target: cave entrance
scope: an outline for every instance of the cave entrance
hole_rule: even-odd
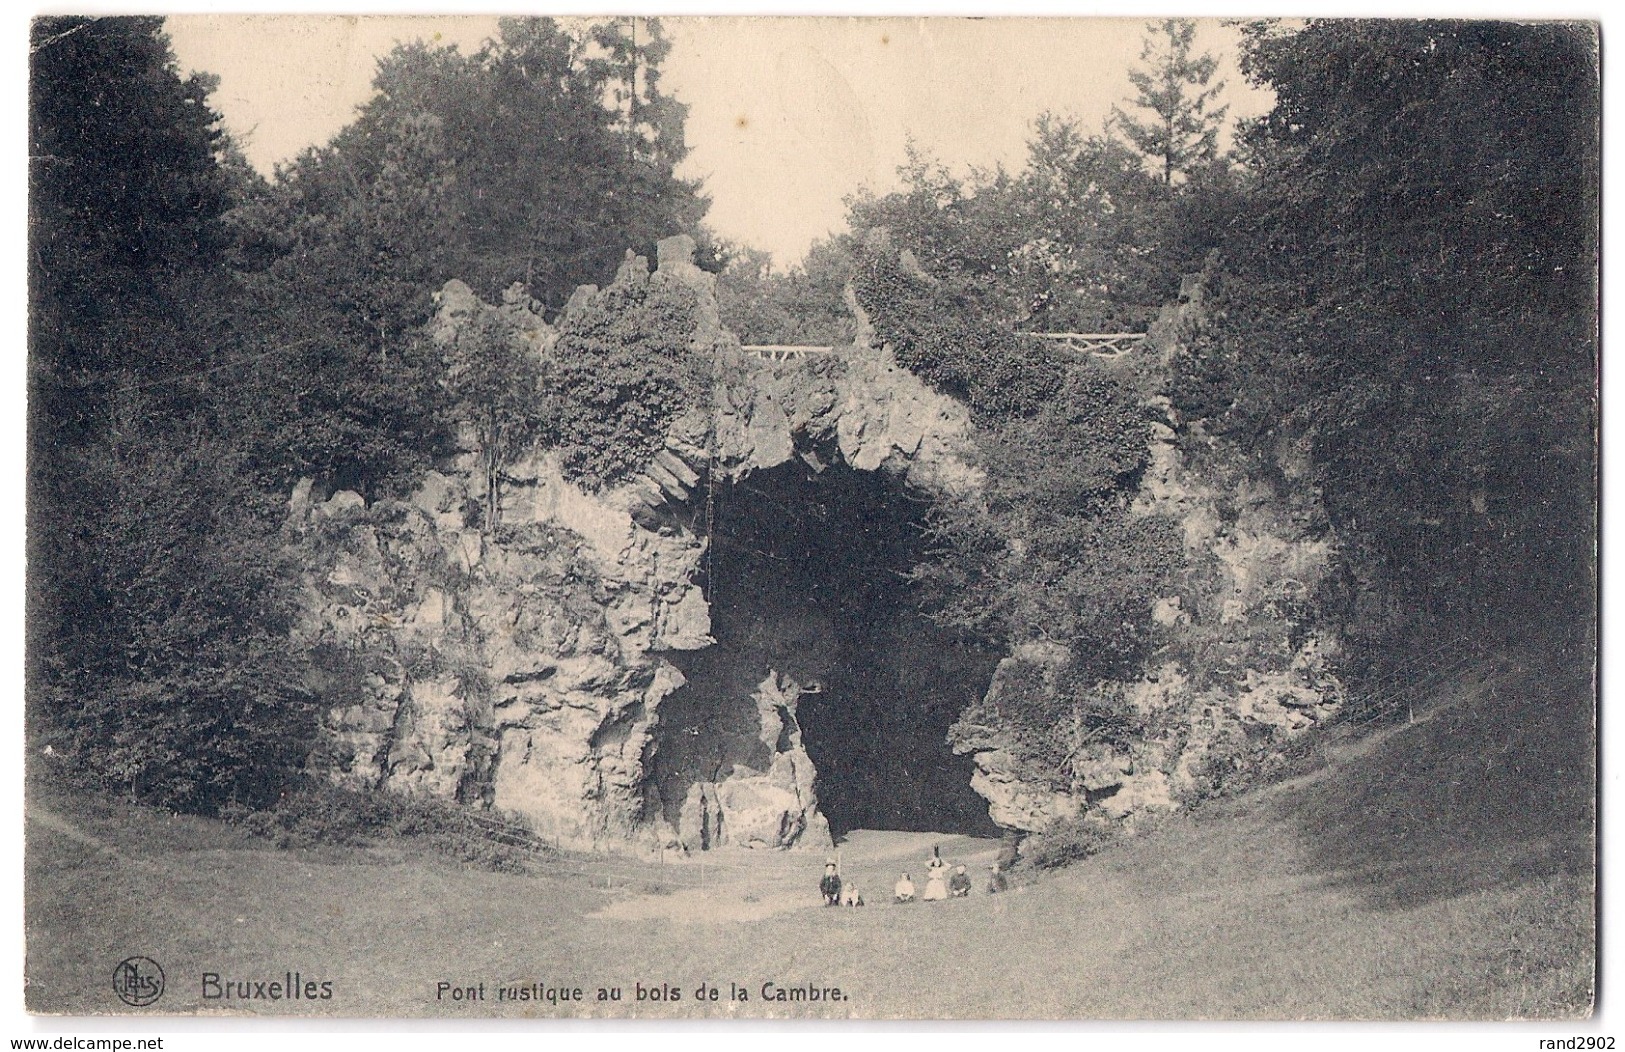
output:
[[[922,614],[908,572],[923,558],[929,499],[882,472],[858,470],[809,455],[714,488],[708,594],[716,646],[671,656],[690,682],[662,705],[664,759],[661,792],[669,811],[693,781],[725,778],[734,763],[754,768],[766,761],[751,693],[772,670],[812,690],[801,695],[796,712],[804,747],[817,770],[817,801],[836,838],[858,828],[996,835],[985,801],[969,787],[974,761],[951,752],[946,733],[961,711],[987,691],[1000,651],[936,625]]]

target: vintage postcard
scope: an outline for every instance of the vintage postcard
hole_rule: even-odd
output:
[[[1597,966],[1599,27],[1574,21],[43,15],[30,25],[25,1006],[34,1015],[493,1019],[1584,1020],[1594,1012]]]

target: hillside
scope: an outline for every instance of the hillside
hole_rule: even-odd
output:
[[[524,876],[470,871],[397,847],[277,852],[217,822],[34,795],[28,827],[29,1005],[33,1011],[95,1013],[120,1009],[105,979],[113,964],[136,952],[162,962],[171,985],[156,1009],[474,1016],[534,1012],[535,1006],[436,1002],[438,982],[583,986],[588,1000],[545,1014],[1181,1018],[1566,1018],[1589,1012],[1593,976],[1592,685],[1570,656],[1554,655],[1486,667],[1417,702],[1415,722],[1368,734],[1321,730],[1293,778],[1213,804],[1006,895],[966,900],[898,907],[880,901],[898,869],[921,866],[932,844],[982,870],[994,842],[906,833],[860,833],[842,846],[844,872],[865,884],[871,907],[825,911],[814,903],[820,856],[799,852],[726,852],[704,869],[561,854]],[[200,998],[202,973],[262,981],[290,971],[335,982],[332,1001],[221,1003]],[[848,1001],[763,1003],[761,984],[840,986]],[[685,998],[669,1005],[636,1004],[635,988],[675,983]],[[691,993],[702,980],[722,985],[722,1003],[696,1004]],[[591,1000],[598,986],[623,986],[625,1001],[600,1007]],[[750,989],[751,1001],[728,1006],[729,983]]]

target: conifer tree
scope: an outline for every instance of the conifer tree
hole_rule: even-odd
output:
[[[1218,135],[1229,106],[1209,107],[1224,86],[1224,81],[1212,82],[1218,61],[1212,54],[1191,54],[1196,25],[1192,20],[1171,18],[1149,23],[1140,58],[1147,68],[1131,71],[1129,76],[1138,93],[1131,105],[1150,114],[1143,121],[1114,107],[1114,120],[1131,142],[1158,169],[1165,185],[1172,186],[1176,173],[1187,176],[1194,170],[1211,162],[1218,156]]]

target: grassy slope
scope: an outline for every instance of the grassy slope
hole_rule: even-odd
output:
[[[704,891],[703,898],[743,906],[684,924],[681,892],[663,914],[657,896],[572,873],[498,876],[394,851],[307,853],[270,851],[215,823],[48,799],[28,826],[29,1004],[35,1010],[94,1014],[122,1008],[108,988],[113,963],[137,952],[160,960],[170,977],[164,1011],[213,1010],[197,998],[202,971],[263,980],[290,970],[338,982],[338,999],[315,1007],[345,1015],[496,1014],[500,1006],[449,1007],[432,1000],[437,979],[602,984],[680,983],[686,999],[666,1011],[718,1015],[727,1005],[696,1006],[687,992],[702,980],[749,985],[753,999],[733,1011],[754,1015],[1367,1018],[1556,1016],[1584,1013],[1590,1004],[1593,950],[1590,686],[1583,677],[1531,669],[1456,690],[1415,723],[1363,741],[1326,739],[1306,774],[1188,816],[1008,896],[855,911],[810,906],[820,858],[778,855],[762,861],[750,884]],[[837,1005],[765,1006],[756,991],[767,980],[841,985],[854,999]],[[874,856],[865,887],[878,891],[895,861]],[[763,905],[805,886],[809,906],[774,910]],[[864,865],[860,839],[847,849],[850,870]],[[611,1015],[651,1014],[648,1007],[622,1002]]]

